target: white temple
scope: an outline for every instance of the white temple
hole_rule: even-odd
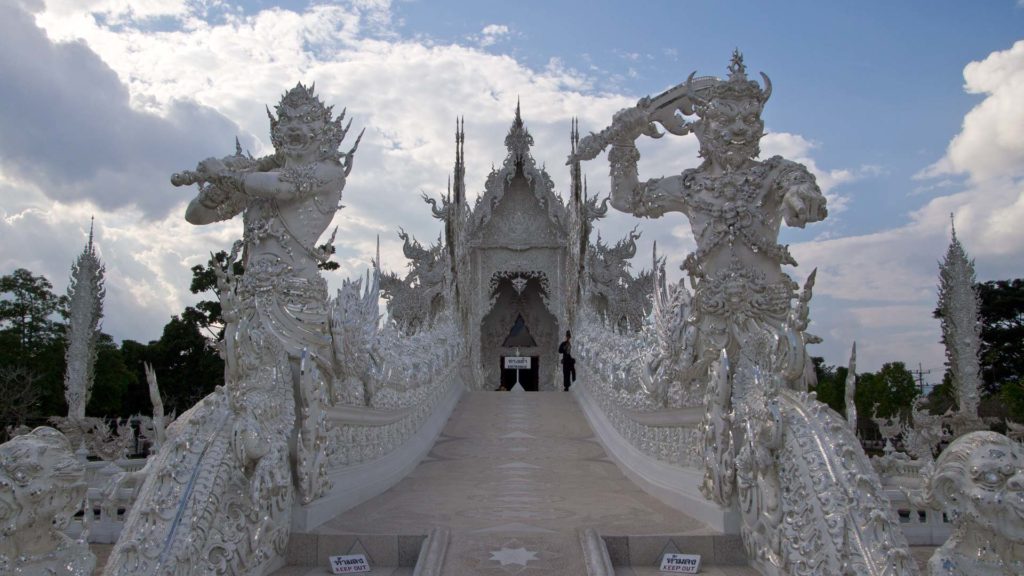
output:
[[[551,177],[533,158],[530,149],[534,143],[517,104],[514,119],[505,140],[507,154],[500,167],[491,171],[472,208],[466,200],[465,163],[463,123],[457,131],[454,179],[448,197],[437,200],[423,197],[431,206],[433,215],[444,223],[444,232],[437,244],[425,248],[402,231],[403,252],[410,261],[411,270],[402,280],[392,273],[384,276],[381,283],[391,319],[409,333],[433,324],[447,305],[455,309],[465,325],[466,359],[473,376],[469,389],[490,390],[515,383],[515,371],[501,368],[505,356],[531,357],[531,368],[517,375],[526,390],[554,390],[560,387],[558,344],[572,325],[571,315],[584,285],[588,286],[589,306],[606,321],[624,329],[638,330],[650,307],[649,296],[654,281],[649,273],[635,277],[627,270],[627,260],[635,254],[637,233],[610,247],[599,240],[592,246],[589,236],[594,220],[603,216],[608,208],[586,197],[577,161],[572,167],[571,189],[566,202],[556,193]],[[574,124],[572,142],[579,142]]]
[[[698,559],[707,574],[887,576],[919,574],[890,484],[885,484],[845,419],[807,392],[815,375],[806,346],[819,340],[807,332],[815,273],[801,289],[785,271],[797,263],[778,237],[781,225],[802,227],[826,218],[825,198],[806,167],[780,157],[757,159],[772,82],[751,80],[737,51],[724,78],[691,75],[684,83],[615,114],[609,126],[580,140],[575,121],[570,128],[571,187],[564,202],[529,152],[533,142],[517,105],[501,167],[491,172],[475,205],[466,203],[464,127],[458,123],[453,187],[442,201],[424,197],[445,229],[427,248],[400,230],[411,269],[405,277],[382,273],[378,254],[371,271],[330,295],[317,267],[330,256],[320,243],[340,204],[361,135],[346,153],[339,149],[352,126],[301,83],[285,93],[269,118],[275,154],[256,159],[240,151],[173,176],[173,184],[199,186],[185,219],[200,226],[241,216],[245,229],[217,280],[225,321],[225,384],[168,425],[159,448],[139,471],[112,480],[107,492],[120,495],[127,477],[138,479],[103,575],[309,575],[358,566],[393,575],[579,575],[652,574],[668,560]],[[1024,563],[1024,450],[1003,435],[977,431],[961,438],[933,461],[911,465],[890,454],[892,469],[913,470],[923,494],[913,504],[946,512],[954,536],[930,558],[930,575],[1018,575]],[[72,458],[70,443],[56,430],[39,429],[0,447],[0,574],[88,574],[94,561],[83,545],[58,532],[81,504],[90,469]],[[579,166],[608,149],[611,206],[640,217],[688,219],[698,245],[692,255],[653,256],[651,272],[631,276],[624,263],[636,253],[636,232],[612,245],[590,235],[608,205],[586,195]],[[662,136],[662,129],[674,135],[696,134],[704,163],[677,175],[640,180],[636,139]],[[558,341],[570,329],[580,375],[570,394],[557,390]],[[535,393],[492,392],[509,377],[503,358],[530,358],[517,381]],[[681,260],[688,277],[672,285],[663,279],[666,259]],[[389,323],[379,326],[381,292],[388,301]],[[962,289],[944,301],[971,299]],[[972,330],[970,310],[959,325]]]

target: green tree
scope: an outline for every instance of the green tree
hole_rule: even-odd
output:
[[[212,299],[201,300],[194,306],[186,307],[181,316],[183,320],[196,325],[206,332],[209,337],[219,340],[223,338],[224,325],[221,305],[219,300],[216,296]],[[220,251],[213,255],[206,265],[197,265],[192,267],[192,279],[190,285],[190,290],[193,294],[216,293],[217,280],[216,271],[225,268],[228,258],[228,252]],[[239,276],[243,274],[244,270],[241,262],[235,262],[233,266],[233,273]]]
[[[137,413],[124,410],[124,399],[128,390],[137,384],[137,376],[130,370],[126,364],[121,350],[109,335],[101,333],[97,343],[97,357],[95,367],[94,383],[87,408],[87,415],[109,417],[125,417]]]
[[[148,391],[148,387],[143,366],[145,362],[154,363],[155,350],[157,341],[153,341],[148,344],[144,344],[133,340],[123,340],[120,349],[123,361],[127,369],[131,372],[134,383],[129,385],[122,398],[122,414],[152,414],[152,406]]]
[[[67,315],[67,298],[53,293],[50,281],[43,276],[38,276],[25,269],[19,269],[0,278],[0,367],[7,369],[23,369],[31,374],[33,385],[38,393],[36,406],[41,417],[66,413],[66,404],[64,399],[63,376],[65,367],[64,350],[64,325],[60,320]]]
[[[164,327],[161,339],[151,345],[151,362],[157,374],[166,411],[176,410],[179,415],[189,408],[224,382],[224,364],[214,345],[202,332],[199,325],[176,316]]]
[[[39,417],[39,391],[35,383],[35,375],[26,367],[2,366],[0,370],[0,442],[6,441],[8,437],[6,432],[9,427],[15,427],[23,424],[28,420]]]
[[[982,282],[976,285],[981,300],[980,311],[982,323],[981,340],[981,358],[982,376],[985,389],[988,393],[996,393],[1003,385],[1020,383],[1024,378],[1024,295],[1024,279]]]
[[[37,276],[25,269],[19,268],[10,274],[0,277],[0,330],[11,337],[4,343],[16,345],[20,354],[32,354],[47,344],[63,337],[63,325],[56,317],[67,317],[67,297],[53,294],[51,282],[43,276]]]
[[[854,401],[857,407],[859,417],[868,418],[872,416],[880,418],[900,419],[905,422],[909,420],[913,403],[919,392],[912,373],[906,368],[903,362],[888,362],[876,373],[863,373],[858,376]]]
[[[956,396],[953,388],[951,375],[947,369],[944,375],[941,383],[933,387],[929,392],[927,396],[928,404],[927,403],[928,411],[932,414],[943,414],[956,407]]]
[[[817,379],[815,390],[818,400],[826,404],[841,415],[845,415],[845,381],[848,371],[847,367],[838,367],[825,364],[823,357],[812,357]]]
[[[1024,380],[1016,382],[1003,384],[1000,394],[1000,398],[1007,412],[1011,419],[1019,423],[1024,421]]]

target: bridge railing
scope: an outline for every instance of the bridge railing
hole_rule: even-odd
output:
[[[668,409],[660,408],[641,387],[642,356],[645,346],[643,339],[634,334],[621,334],[591,323],[583,323],[578,328],[575,343],[578,375],[587,392],[619,435],[635,449],[650,457],[669,464],[697,469],[704,465],[700,451],[700,422],[703,415],[703,407]]]
[[[717,361],[706,365],[706,377],[693,383],[699,393],[677,394],[670,403],[652,377],[651,351],[666,348],[652,339],[652,331],[621,335],[591,320],[577,324],[577,368],[583,380],[578,397],[596,433],[629,477],[656,496],[721,531],[741,534],[751,564],[766,574],[820,574],[912,575],[917,573],[899,518],[872,466],[843,418],[799,388],[805,354],[800,332],[789,325],[767,328],[742,346],[733,364],[723,349]],[[701,405],[689,405],[696,396],[702,397]]]
[[[440,405],[462,386],[460,374],[462,348],[451,324],[442,324],[434,329],[409,336],[400,334],[393,326],[385,329],[376,348],[379,365],[372,377],[374,391],[367,406],[336,406],[328,409],[329,465],[334,468],[370,462],[397,450],[418,433]]]

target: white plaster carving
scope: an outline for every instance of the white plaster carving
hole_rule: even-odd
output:
[[[952,238],[946,254],[940,265],[939,280],[939,299],[938,304],[947,360],[957,401],[957,411],[949,419],[956,435],[961,435],[971,431],[987,429],[986,425],[978,418],[977,408],[980,401],[980,386],[981,382],[980,361],[981,328],[979,297],[975,288],[976,281],[973,262],[969,258],[952,227]]]
[[[631,397],[633,403],[661,410],[703,396],[705,412],[700,429],[705,479],[701,491],[722,506],[738,506],[742,518],[741,533],[753,566],[764,574],[914,574],[916,569],[877,475],[845,420],[805,392],[814,375],[806,345],[820,340],[806,332],[814,272],[801,292],[780,266],[796,264],[786,246],[776,244],[781,223],[799,227],[826,217],[825,200],[806,167],[778,157],[756,162],[763,130],[761,112],[772,91],[765,75],[763,87],[747,79],[741,55],[733,55],[727,80],[691,75],[687,82],[617,113],[610,127],[583,139],[571,161],[593,158],[610,144],[612,206],[638,216],[659,217],[672,210],[689,217],[698,246],[682,263],[695,290],[692,299],[681,284],[669,300],[667,291],[658,286],[645,350],[638,354],[640,343],[618,342],[599,355],[621,361],[597,368]],[[659,136],[655,122],[676,135],[696,133],[704,163],[679,175],[640,182],[636,166],[640,156],[633,142],[642,134]],[[641,366],[646,378],[631,381],[630,366]],[[628,430],[641,428],[636,420],[623,426]]]
[[[15,576],[53,575],[58,576],[92,576],[96,561],[83,536],[81,540],[74,540],[62,533],[74,514],[81,509],[86,495],[85,468],[77,459],[67,438],[54,428],[40,427],[27,434],[15,437],[0,446],[0,574]]]
[[[68,290],[69,321],[66,335],[67,341],[65,383],[65,396],[67,401],[69,418],[83,419],[92,388],[97,351],[96,346],[99,335],[99,323],[102,316],[102,303],[105,293],[103,282],[105,268],[97,256],[93,242],[93,230],[91,225],[87,244],[73,265]]]
[[[936,576],[1009,576],[1024,573],[1024,447],[997,432],[977,431],[958,438],[939,456],[931,473],[927,476],[925,492],[927,500],[951,519],[955,530],[947,542],[935,551],[929,562],[929,574]]]
[[[244,236],[233,248],[226,270],[217,272],[217,285],[226,324],[223,346],[226,385],[197,404],[168,427],[166,442],[153,461],[136,503],[126,518],[124,534],[112,552],[106,574],[203,573],[217,572],[259,574],[275,564],[287,545],[293,501],[312,502],[330,488],[327,478],[327,427],[324,413],[337,372],[326,286],[316,267],[331,253],[315,245],[336,213],[358,143],[346,154],[338,150],[350,126],[301,84],[286,93],[270,118],[274,155],[254,160],[236,147],[235,156],[201,161],[196,171],[173,175],[174,185],[199,184],[200,192],[187,209],[186,219],[194,224],[207,224],[243,214]],[[235,278],[231,266],[244,247],[244,275]],[[288,447],[295,433],[294,452]]]

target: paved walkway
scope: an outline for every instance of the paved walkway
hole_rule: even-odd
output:
[[[383,536],[426,534],[435,526],[451,529],[451,542],[446,557],[444,576],[542,576],[552,574],[569,576],[585,574],[577,528],[594,527],[604,536],[685,535],[709,535],[715,532],[698,521],[665,506],[637,488],[617,468],[594,437],[572,394],[561,392],[472,392],[464,395],[429,455],[409,476],[387,492],[343,514],[315,530],[318,535],[339,535],[339,542],[351,539],[340,535]],[[751,567],[708,566],[701,569],[708,576],[757,575]],[[297,566],[282,569],[277,575],[299,576],[330,574],[325,567]],[[655,568],[616,568],[616,576],[640,576],[657,573]],[[384,576],[410,576],[413,569],[379,566],[373,571]],[[915,548],[915,557],[925,561],[934,548]],[[103,565],[110,546],[93,545]],[[630,545],[635,561],[642,552],[636,542]],[[657,556],[661,550],[650,550],[648,555]]]
[[[633,485],[607,456],[571,394],[560,392],[469,392],[463,396],[430,454],[407,478],[383,494],[339,516],[316,530],[317,534],[424,534],[437,525],[451,529],[451,541],[445,563],[445,575],[585,574],[577,528],[594,527],[603,535],[714,534],[707,525],[665,506]]]

